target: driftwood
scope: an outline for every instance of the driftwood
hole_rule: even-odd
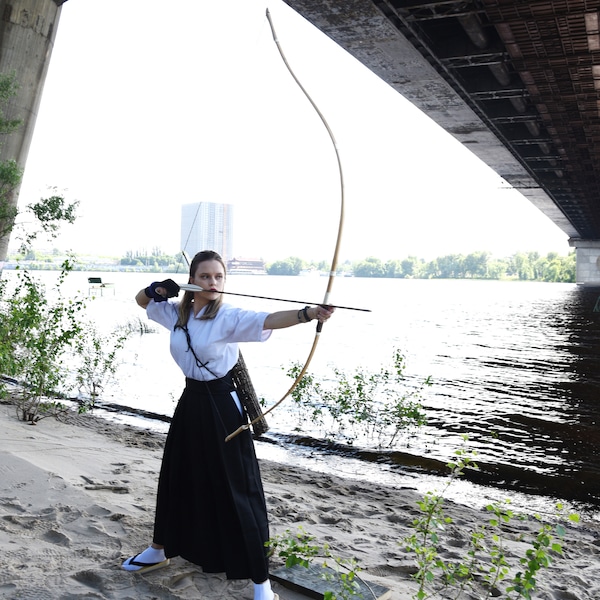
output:
[[[269,427],[264,416],[247,368],[241,352],[240,352],[238,361],[232,371],[233,381],[239,398],[246,410],[251,421],[257,418],[259,418],[252,426],[254,436],[258,437],[268,431]]]

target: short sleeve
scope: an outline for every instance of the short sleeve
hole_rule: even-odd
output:
[[[169,302],[167,301],[158,303],[153,300],[148,304],[146,310],[148,318],[158,323],[168,329],[172,331],[178,319],[178,313],[179,303]]]

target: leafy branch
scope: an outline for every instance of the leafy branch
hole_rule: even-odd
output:
[[[315,560],[320,560],[323,568],[321,576],[327,583],[332,588],[324,593],[324,600],[346,600],[350,598],[362,597],[360,582],[369,590],[372,598],[376,600],[376,596],[367,583],[357,575],[362,570],[354,558],[347,559],[334,556],[328,544],[319,545],[314,543],[316,538],[308,533],[300,526],[294,534],[289,529],[283,534],[271,538],[266,544],[271,549],[272,553],[283,559],[286,568],[292,568],[298,566],[308,569]]]
[[[525,516],[516,514],[509,508],[510,502],[488,504],[485,509],[491,515],[487,524],[481,525],[469,534],[469,543],[464,557],[459,561],[446,560],[441,556],[442,536],[446,535],[452,519],[444,514],[444,495],[455,480],[463,475],[465,470],[479,468],[474,461],[477,452],[466,449],[467,436],[463,436],[464,446],[455,451],[455,460],[448,463],[450,474],[444,487],[440,493],[429,492],[417,503],[421,514],[411,522],[415,532],[403,540],[404,547],[414,554],[417,569],[414,578],[420,584],[414,599],[423,600],[453,593],[452,598],[459,599],[468,588],[480,598],[521,598],[531,600],[537,588],[537,578],[541,570],[550,566],[554,556],[562,555],[562,546],[558,539],[564,537],[565,529],[562,523],[565,519],[563,504],[556,505],[556,524],[544,523],[539,515],[533,516],[541,524],[522,557],[518,557],[518,566],[511,565],[509,553],[506,546],[507,526],[514,518],[525,520]],[[578,522],[579,516],[573,512],[565,517],[572,522]],[[507,584],[503,596],[500,586],[503,582]]]
[[[332,365],[332,377],[326,381],[319,381],[310,373],[306,374],[292,393],[299,430],[303,430],[306,421],[321,428],[328,438],[353,444],[359,438],[375,444],[379,447],[392,447],[400,432],[410,427],[422,425],[427,421],[420,402],[423,388],[432,384],[428,377],[417,388],[408,388],[405,376],[405,360],[400,351],[394,350],[391,366],[384,366],[377,372],[368,372],[360,368],[349,374]],[[295,362],[287,372],[288,377],[296,378],[302,366]]]

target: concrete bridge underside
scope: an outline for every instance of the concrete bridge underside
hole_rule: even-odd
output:
[[[600,283],[600,0],[438,0],[283,0],[445,129],[525,196],[567,234],[577,253],[577,282]]]

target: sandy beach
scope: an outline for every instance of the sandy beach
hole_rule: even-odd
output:
[[[156,484],[165,436],[129,426],[117,425],[90,415],[73,415],[64,422],[49,418],[34,426],[17,421],[13,405],[1,404],[0,409],[0,543],[2,550],[0,577],[0,597],[13,600],[131,599],[252,599],[252,586],[250,581],[227,581],[222,575],[204,574],[199,567],[175,557],[169,567],[146,574],[131,574],[120,569],[121,560],[147,547],[152,529]],[[397,489],[338,478],[263,460],[261,465],[273,536],[300,527],[317,538],[317,543],[330,545],[334,556],[355,558],[362,568],[361,577],[390,591],[388,598],[411,599],[418,589],[411,576],[415,569],[414,559],[399,542],[412,533],[411,522],[418,513],[417,501],[422,497],[410,489]],[[554,558],[550,569],[541,571],[536,598],[556,600],[600,599],[600,524],[584,516],[578,525],[568,525],[563,543],[564,555]],[[441,552],[445,559],[461,556],[465,546],[465,533],[488,519],[484,512],[454,503],[446,503],[445,513],[452,518]],[[522,538],[538,528],[533,520],[510,521],[509,555],[524,551]],[[300,600],[309,597],[276,581],[273,586],[283,600]]]

